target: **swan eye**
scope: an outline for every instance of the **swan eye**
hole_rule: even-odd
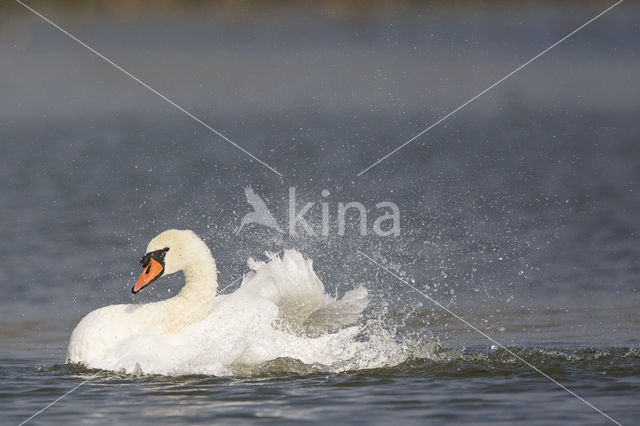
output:
[[[168,247],[166,247],[162,250],[164,250],[164,252],[168,252],[170,248]]]

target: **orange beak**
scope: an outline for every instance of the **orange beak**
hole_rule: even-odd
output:
[[[159,262],[152,258],[149,263],[144,269],[141,275],[135,284],[132,290],[134,294],[139,292],[143,288],[152,282],[156,279],[163,273],[164,269],[163,265]]]

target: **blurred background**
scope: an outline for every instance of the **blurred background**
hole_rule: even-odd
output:
[[[557,2],[369,2],[357,1],[279,2],[123,1],[29,1],[31,6],[282,173],[277,176],[15,2],[0,4],[0,271],[2,349],[9,355],[31,352],[36,359],[62,361],[71,328],[86,312],[106,304],[163,299],[180,288],[180,277],[168,277],[134,299],[130,292],[148,241],[164,228],[191,228],[209,244],[219,265],[221,288],[235,283],[247,271],[246,258],[293,246],[315,260],[315,268],[331,294],[341,294],[361,283],[369,288],[377,306],[404,317],[417,332],[437,336],[450,345],[466,346],[482,340],[402,285],[356,254],[359,249],[409,278],[430,295],[510,343],[637,344],[640,210],[639,116],[640,6],[625,2],[387,160],[358,177],[360,171],[609,6],[603,1]],[[248,185],[261,195],[284,227],[288,217],[288,187],[296,187],[299,203],[316,202],[308,221],[320,227],[320,200],[330,203],[332,232],[328,237],[294,237],[253,225],[236,234],[241,218],[251,210],[242,191]],[[394,201],[402,212],[400,237],[360,236],[353,217],[344,236],[337,235],[337,202],[359,201],[369,208],[368,227],[379,215],[375,203]]]

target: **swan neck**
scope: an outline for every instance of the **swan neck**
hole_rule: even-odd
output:
[[[194,296],[200,299],[201,302],[205,300],[212,300],[215,295],[218,286],[217,277],[217,270],[215,261],[207,248],[206,252],[195,258],[183,270],[185,278],[185,284],[179,294],[185,296]]]
[[[149,305],[152,320],[164,333],[175,333],[187,326],[206,318],[212,308],[217,287],[217,271],[215,262],[207,247],[205,252],[195,257],[191,263],[183,269],[186,283],[177,295],[169,299]]]

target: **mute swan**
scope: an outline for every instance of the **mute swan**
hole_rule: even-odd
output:
[[[158,338],[151,343],[148,352],[142,358],[166,356],[156,351],[172,336],[188,336],[178,342],[183,345],[194,333],[218,335],[225,342],[229,341],[218,329],[197,327],[210,321],[223,328],[245,327],[242,333],[247,334],[247,330],[258,330],[258,324],[252,329],[252,324],[236,324],[240,321],[248,322],[265,318],[271,323],[282,320],[289,331],[301,331],[306,324],[306,333],[315,335],[332,331],[355,321],[368,302],[366,288],[360,287],[349,292],[339,300],[334,299],[324,293],[324,286],[312,270],[312,263],[295,250],[286,250],[282,259],[273,256],[269,263],[252,262],[253,271],[245,276],[239,289],[229,295],[215,296],[218,285],[216,264],[208,247],[196,234],[189,230],[166,230],[151,240],[141,261],[143,272],[131,290],[135,295],[162,276],[183,271],[186,283],[177,295],[166,300],[145,304],[123,304],[104,307],[91,312],[82,319],[73,331],[69,342],[66,360],[73,363],[83,363],[88,366],[117,365],[112,359],[138,337],[152,330]],[[258,313],[249,312],[243,316],[242,312],[253,309]],[[275,321],[268,320],[274,312]],[[220,350],[221,344],[211,349]],[[191,334],[185,332],[186,327],[191,330]],[[243,348],[251,344],[245,341]]]

